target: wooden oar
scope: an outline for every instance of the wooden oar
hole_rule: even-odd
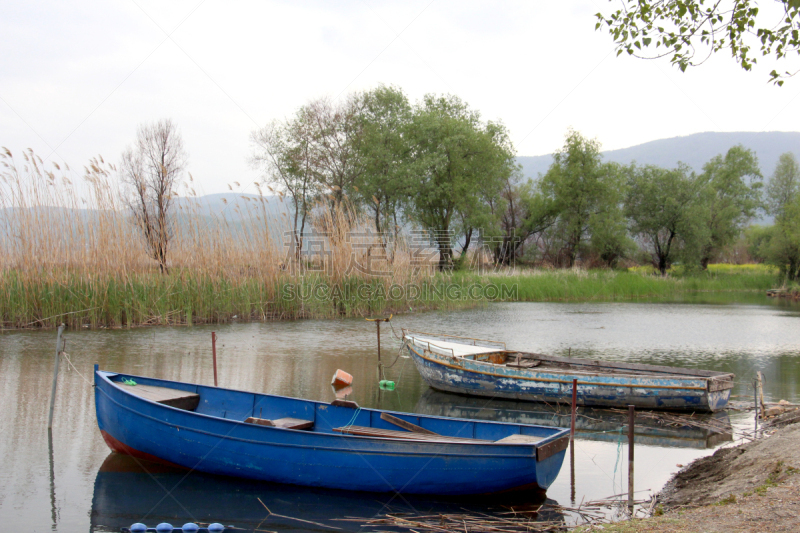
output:
[[[428,435],[432,435],[439,436],[439,434],[421,427],[412,423],[406,421],[391,415],[387,413],[382,413],[380,417],[383,420],[407,430],[416,433]]]

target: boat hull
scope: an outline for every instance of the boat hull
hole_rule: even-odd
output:
[[[323,403],[151,379],[132,376],[140,384],[178,387],[201,395],[201,411],[208,401],[220,408],[214,415],[188,411],[150,401],[129,393],[113,383],[110,378],[118,375],[97,371],[95,375],[95,395],[98,426],[111,450],[209,473],[282,483],[362,491],[452,495],[493,493],[511,490],[545,490],[556,477],[563,461],[565,431],[526,426],[459,420],[422,416],[430,428],[461,424],[477,438],[484,438],[492,432],[527,431],[546,437],[536,446],[433,442],[363,437],[327,432],[334,426],[379,424],[381,411],[341,407]],[[262,426],[241,422],[247,418],[276,408],[298,417],[314,420],[317,431],[304,431]],[[555,452],[546,457],[536,451],[549,443]]]
[[[571,403],[573,379],[577,379],[577,405],[612,408],[633,405],[637,408],[691,411],[714,411],[725,407],[732,389],[710,391],[707,380],[699,377],[651,376],[634,377],[621,375],[563,372],[551,370],[518,369],[487,362],[455,357],[426,350],[407,341],[406,346],[422,378],[436,390],[476,396],[553,403]]]

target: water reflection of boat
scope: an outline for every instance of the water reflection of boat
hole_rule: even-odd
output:
[[[95,399],[98,427],[111,450],[150,460],[158,460],[204,472],[273,482],[350,490],[428,494],[484,494],[512,490],[546,490],[560,471],[568,441],[567,430],[546,426],[466,420],[402,413],[390,413],[336,400],[328,403],[99,371],[95,369]]]
[[[485,341],[463,337],[413,332],[403,329],[404,343],[422,378],[432,387],[438,390],[484,397],[555,403],[571,403],[575,379],[578,405],[608,408],[634,406],[638,408],[690,411],[714,411],[724,408],[729,399],[735,375],[725,372],[554,356],[508,350],[503,342]]]
[[[491,420],[561,427],[569,427],[571,420],[570,410],[566,406],[498,399],[488,399],[440,392],[433,389],[427,389],[418,401],[415,411],[429,415]],[[703,449],[712,448],[723,442],[732,441],[732,430],[727,412],[695,414],[691,418],[691,425],[675,426],[673,420],[679,418],[664,414],[668,422],[659,417],[645,418],[642,413],[637,416],[635,424],[635,438],[637,444],[670,447]],[[621,428],[626,436],[628,419],[627,413],[610,410],[580,407],[576,421],[576,438],[599,441],[619,441]]]
[[[388,513],[464,513],[464,507],[475,513],[491,513],[506,512],[510,501],[517,509],[528,507],[536,510],[545,501],[555,506],[555,501],[545,500],[541,493],[521,493],[499,496],[487,502],[484,496],[449,498],[425,498],[417,496],[396,497],[392,495],[316,489],[246,480],[200,473],[141,460],[123,454],[111,453],[100,467],[95,480],[90,524],[92,532],[116,532],[138,521],[151,526],[161,522],[181,524],[191,520],[197,523],[218,522],[251,531],[257,528],[261,530],[330,532],[332,527],[346,531],[360,531],[366,520]],[[538,515],[538,521],[560,520],[561,516],[551,512]],[[268,515],[259,499],[275,514],[306,521]],[[364,518],[364,522],[338,520],[346,517]]]

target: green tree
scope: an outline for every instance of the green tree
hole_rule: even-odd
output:
[[[602,162],[599,142],[587,139],[577,132],[571,129],[567,134],[563,148],[554,154],[554,162],[540,181],[539,187],[545,202],[550,204],[546,211],[557,212],[556,232],[563,243],[563,252],[567,267],[572,267],[579,255],[582,243],[591,240],[592,236],[608,229],[604,226],[610,221],[621,219],[621,207],[624,184],[618,165]]]
[[[617,55],[623,53],[647,59],[666,57],[683,72],[687,67],[702,64],[714,53],[726,50],[730,52],[734,61],[748,72],[756,62],[755,49],[762,56],[782,60],[790,56],[795,58],[800,51],[800,3],[796,0],[778,0],[779,10],[770,14],[768,10],[761,11],[754,0],[622,0],[622,7],[607,16],[602,13],[596,13],[596,29],[606,28],[616,44]],[[769,80],[781,86],[787,77],[793,76],[796,72],[772,70]]]
[[[781,156],[775,171],[766,190],[766,202],[775,218],[775,224],[759,249],[768,262],[777,266],[788,281],[795,281],[800,279],[800,173],[797,162],[792,154],[786,153]]]
[[[763,254],[768,262],[778,267],[786,280],[791,282],[800,280],[800,194],[787,204],[784,216],[776,223],[770,239],[762,245]]]
[[[280,195],[288,195],[292,204],[292,236],[295,258],[299,259],[303,244],[303,237],[307,220],[313,200],[319,193],[319,186],[315,172],[315,156],[313,152],[314,136],[314,128],[307,108],[301,108],[292,119],[282,121],[274,120],[264,127],[251,133],[251,143],[253,150],[250,160],[253,167],[260,169],[263,173],[262,180],[276,189]]]
[[[711,159],[704,167],[701,178],[707,185],[702,196],[706,203],[707,211],[708,241],[703,245],[701,259],[701,268],[706,269],[709,262],[721,249],[730,244],[739,236],[761,206],[761,196],[762,178],[757,159],[753,152],[740,145],[729,149],[725,156],[718,155]]]
[[[678,252],[682,251],[687,255],[695,250],[707,240],[705,220],[706,216],[705,209],[700,197],[706,182],[700,179],[685,165],[680,165],[676,168],[670,170],[654,166],[634,167],[630,168],[625,205],[625,214],[630,221],[630,231],[651,255],[654,266],[665,276]]]
[[[478,112],[470,109],[468,105],[453,95],[442,96],[426,95],[421,103],[415,106],[408,133],[413,152],[414,168],[411,185],[412,192],[407,201],[407,210],[410,216],[424,228],[432,232],[440,253],[439,268],[446,269],[452,265],[453,255],[451,235],[455,218],[459,213],[467,217],[467,221],[480,219],[490,208],[485,199],[499,197],[506,181],[513,169],[514,155],[505,128],[499,124],[482,122]]]
[[[778,219],[784,216],[787,207],[800,192],[800,165],[792,152],[787,152],[780,156],[779,161],[773,174],[766,187],[766,201],[769,213]]]
[[[352,198],[372,215],[376,230],[385,236],[384,244],[391,233],[397,237],[402,201],[411,195],[412,149],[407,133],[413,112],[406,96],[399,88],[383,86],[364,94],[358,119],[361,135],[355,139],[361,170],[354,182]]]

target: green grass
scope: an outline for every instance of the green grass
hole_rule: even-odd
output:
[[[765,291],[773,286],[776,280],[776,274],[762,269],[718,272],[711,268],[708,272],[701,272],[682,275],[678,274],[664,277],[644,273],[606,270],[584,271],[575,270],[543,271],[504,276],[486,276],[487,281],[516,287],[516,301],[621,301],[635,299],[668,299],[690,294],[751,291]]]
[[[53,327],[63,322],[70,327],[119,327],[143,325],[225,322],[235,319],[252,320],[353,317],[435,309],[456,309],[482,304],[489,301],[622,301],[644,299],[655,302],[690,298],[695,295],[751,292],[754,298],[776,283],[776,273],[762,268],[725,268],[715,264],[708,272],[662,277],[640,272],[601,270],[534,270],[505,274],[479,275],[471,272],[432,276],[415,285],[416,289],[392,284],[392,279],[351,276],[335,279],[321,275],[300,277],[217,276],[174,270],[168,276],[155,273],[120,276],[80,275],[68,272],[43,274],[33,282],[29,273],[25,278],[16,270],[5,271],[0,279],[0,326],[4,328]]]
[[[414,291],[383,278],[349,277],[337,280],[322,276],[290,277],[264,279],[256,277],[213,277],[182,272],[128,276],[123,279],[113,277],[66,275],[62,277],[47,276],[34,283],[23,279],[17,271],[6,271],[0,281],[0,326],[5,328],[54,327],[63,322],[69,327],[126,327],[142,325],[228,322],[233,319],[252,320],[352,317],[368,316],[431,309],[451,309],[467,307],[486,300],[465,298],[469,287],[456,280],[440,275],[427,279]]]

